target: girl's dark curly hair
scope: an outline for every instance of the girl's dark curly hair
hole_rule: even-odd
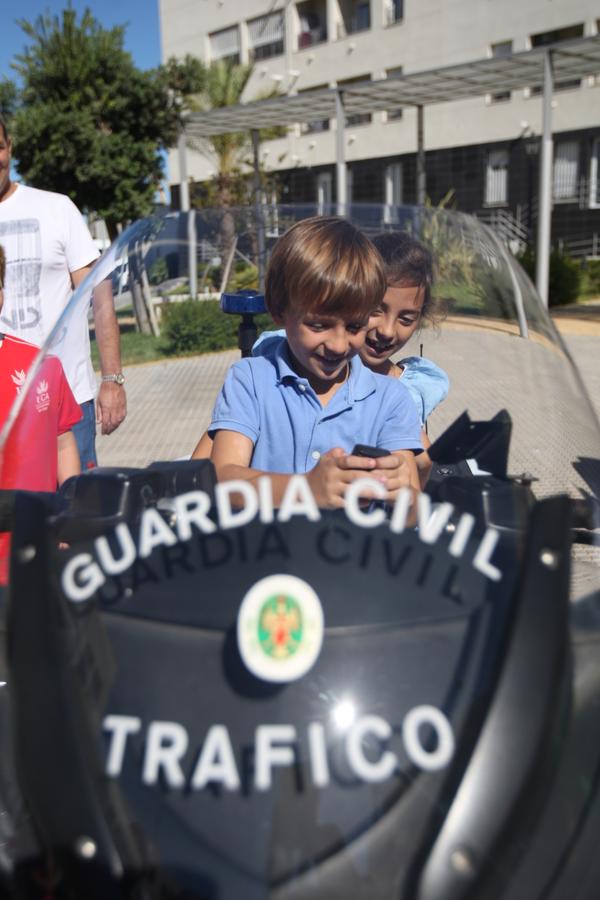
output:
[[[391,286],[407,287],[411,286],[420,287],[424,290],[424,299],[422,311],[422,319],[434,325],[438,323],[446,314],[442,302],[432,296],[433,276],[433,259],[429,250],[422,244],[407,233],[389,231],[377,235],[371,239],[384,261],[387,284]]]

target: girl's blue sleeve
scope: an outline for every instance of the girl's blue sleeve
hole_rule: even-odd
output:
[[[409,357],[399,361],[398,365],[404,366],[404,372],[401,379],[410,392],[416,404],[420,415],[423,424],[436,407],[446,398],[449,388],[449,379],[445,371],[432,361],[422,357]]]

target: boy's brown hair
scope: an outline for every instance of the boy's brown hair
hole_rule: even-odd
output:
[[[379,254],[369,239],[347,220],[337,217],[318,216],[305,219],[295,224],[277,241],[271,255],[265,278],[265,301],[267,308],[275,320],[279,320],[284,312],[300,315],[318,310],[321,314],[359,320],[366,319],[382,300],[386,287],[386,279],[383,264]]]

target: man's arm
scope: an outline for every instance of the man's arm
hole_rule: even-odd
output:
[[[57,477],[58,485],[61,486],[69,477],[81,474],[80,459],[78,449],[73,433],[69,430],[58,436],[57,441],[57,450],[58,454],[57,465]]]
[[[92,304],[94,317],[96,340],[99,353],[102,374],[115,374],[121,372],[120,331],[114,307],[111,281],[107,279],[98,284],[92,295]],[[109,434],[117,428],[125,418],[127,410],[125,387],[112,382],[102,382],[96,400],[97,408],[96,413],[97,421],[101,426],[102,434]],[[75,289],[92,269],[91,264],[71,273],[71,278]]]

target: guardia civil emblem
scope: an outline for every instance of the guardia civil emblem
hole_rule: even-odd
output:
[[[251,587],[243,599],[238,616],[237,629],[238,645],[243,662],[254,675],[264,680],[274,682],[285,682],[295,680],[309,671],[320,653],[323,636],[323,612],[319,598],[307,582],[295,576],[280,574],[265,577]]]

